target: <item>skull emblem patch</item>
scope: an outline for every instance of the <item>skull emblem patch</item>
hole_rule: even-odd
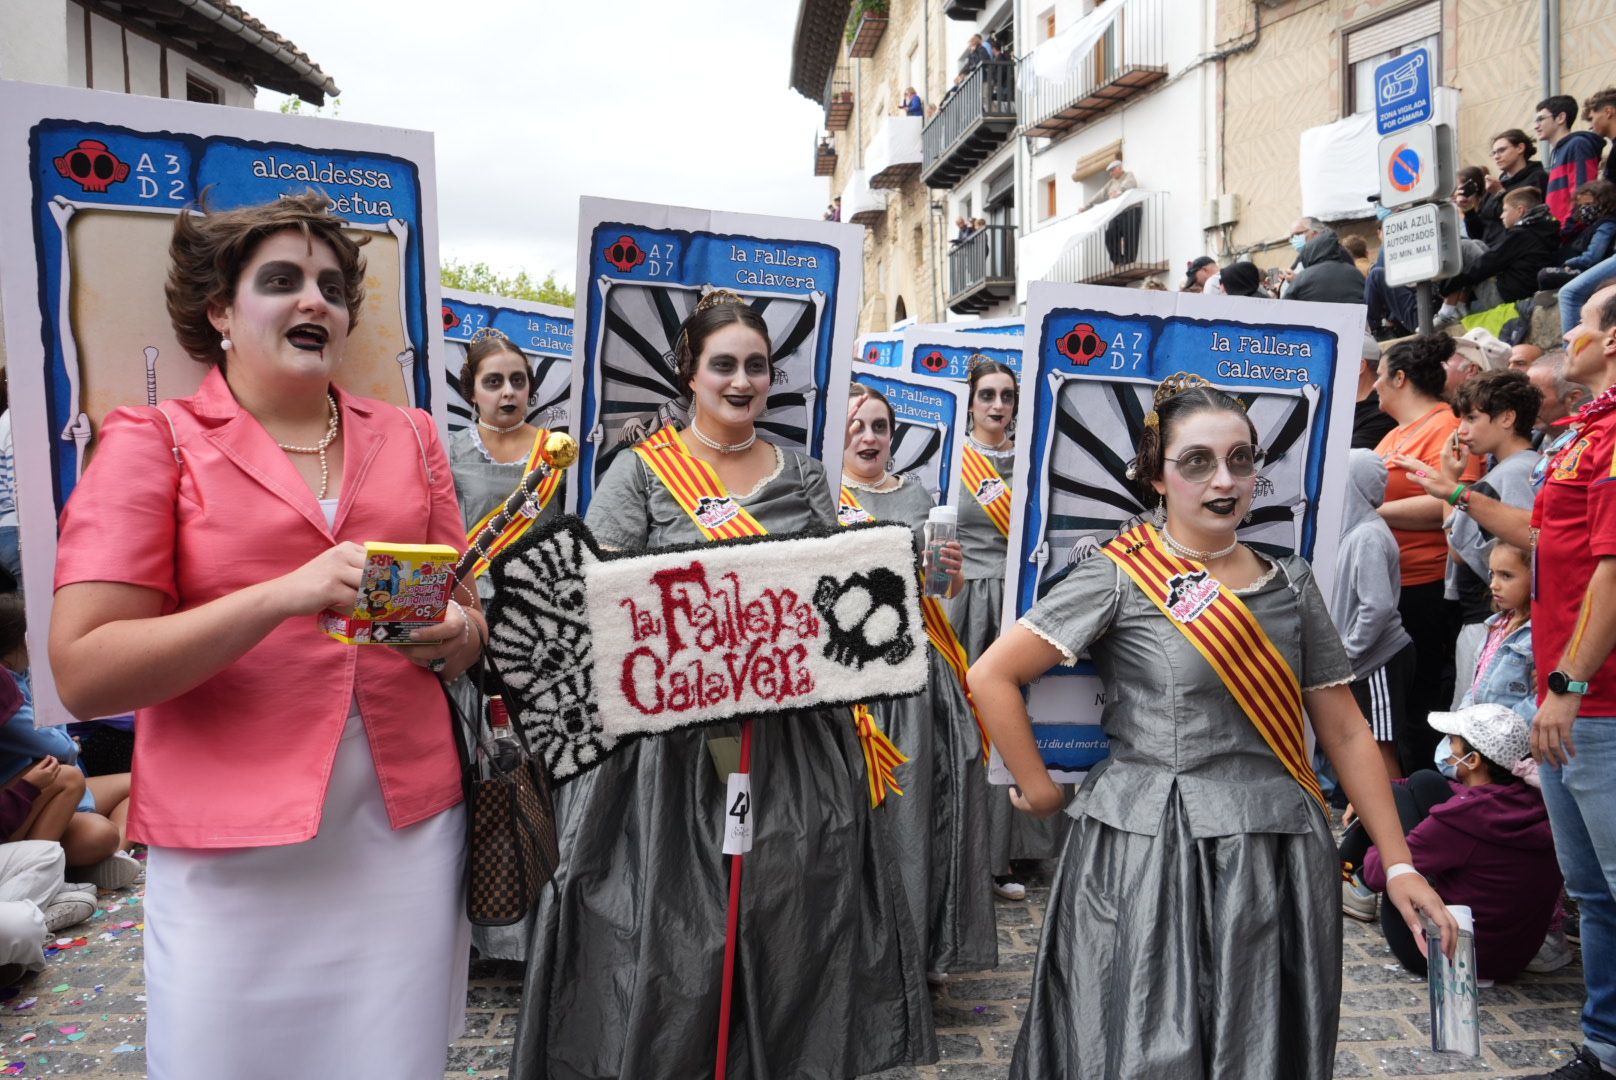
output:
[[[908,615],[905,609],[906,585],[903,578],[887,568],[877,568],[868,572],[858,572],[840,580],[829,575],[820,577],[813,598],[814,605],[825,620],[828,640],[824,648],[824,656],[859,671],[876,659],[895,665],[906,659],[915,648]]]

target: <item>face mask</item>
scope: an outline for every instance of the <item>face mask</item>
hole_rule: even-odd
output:
[[[1436,747],[1433,761],[1436,767],[1444,776],[1451,780],[1458,780],[1458,761],[1448,761],[1453,755],[1449,736],[1444,736]]]
[[[1291,245],[1296,251],[1300,252],[1306,244],[1305,234],[1295,234],[1290,237],[1290,241]]]
[[[1589,223],[1595,220],[1596,208],[1589,205],[1578,206],[1574,211],[1573,216],[1575,221],[1582,223]]]

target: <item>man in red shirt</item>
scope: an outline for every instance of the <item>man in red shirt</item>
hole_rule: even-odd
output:
[[[1577,435],[1552,458],[1535,510],[1533,637],[1540,705],[1532,728],[1532,743],[1567,890],[1581,904],[1586,1001],[1581,1018],[1585,1040],[1575,1059],[1539,1080],[1593,1080],[1616,1074],[1616,655],[1616,460],[1616,285],[1595,292],[1583,309],[1581,323],[1567,332],[1566,378],[1587,385],[1596,397],[1579,412]]]

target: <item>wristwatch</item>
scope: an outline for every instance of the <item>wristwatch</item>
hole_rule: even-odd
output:
[[[1573,694],[1584,695],[1589,691],[1589,682],[1572,680],[1567,673],[1562,670],[1553,670],[1547,677],[1547,688],[1551,693],[1560,694]]]

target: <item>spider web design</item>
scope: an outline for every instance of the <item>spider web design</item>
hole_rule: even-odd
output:
[[[596,556],[588,545],[584,526],[575,518],[563,518],[510,548],[492,563],[490,574],[496,591],[488,613],[490,632],[488,649],[508,696],[513,719],[534,754],[543,761],[551,777],[562,781],[599,763],[618,743],[601,729],[592,677],[593,658],[584,597],[584,569]]]
[[[681,326],[703,294],[702,286],[673,286],[601,281],[604,297],[595,386],[600,449],[594,461],[594,480],[598,482],[618,452],[671,422],[684,425],[688,416],[675,375],[674,353]],[[762,316],[769,329],[775,377],[764,415],[756,422],[757,431],[774,444],[808,454],[816,387],[814,369],[824,297],[793,297],[741,292],[751,308]]]
[[[1040,536],[1041,570],[1036,595],[1040,597],[1113,536],[1149,517],[1149,512],[1125,474],[1151,404],[1154,382],[1055,378],[1055,412],[1045,456],[1044,505],[1048,508]],[[1299,549],[1304,518],[1310,507],[1303,492],[1309,453],[1307,439],[1317,392],[1252,391],[1220,386],[1245,404],[1266,455],[1258,473],[1272,485],[1272,492],[1253,500],[1250,521],[1239,530],[1242,541],[1270,555],[1293,554]]]
[[[533,369],[536,391],[535,402],[526,415],[527,422],[550,429],[565,429],[570,418],[569,400],[571,362],[569,358],[537,354],[523,353]],[[449,354],[445,366],[444,383],[448,391],[445,398],[449,415],[448,427],[451,433],[474,424],[471,403],[462,394],[459,381],[465,362],[466,346],[458,342],[445,342]]]

